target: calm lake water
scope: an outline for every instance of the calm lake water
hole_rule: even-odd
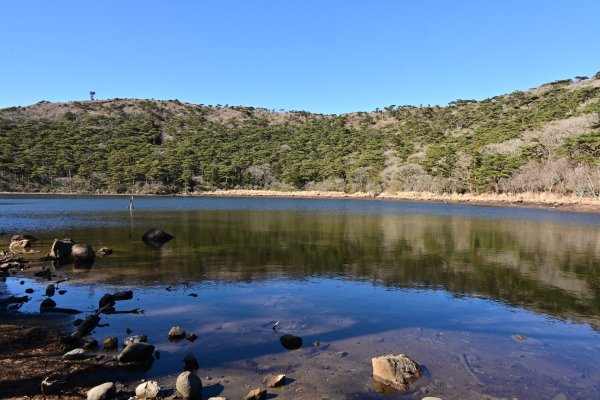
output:
[[[57,267],[56,274],[70,279],[59,286],[67,293],[53,296],[59,306],[90,312],[97,308],[98,299],[106,292],[133,289],[135,299],[117,303],[117,309],[142,308],[146,313],[102,316],[102,322],[110,325],[95,330],[97,340],[112,335],[125,339],[127,328],[146,335],[162,354],[149,370],[137,372],[141,378],[172,376],[181,371],[183,355],[191,352],[199,359],[204,386],[219,382],[223,395],[233,398],[248,391],[243,385],[260,386],[265,373],[286,373],[293,382],[276,392],[279,398],[378,398],[382,396],[371,382],[371,356],[405,353],[425,367],[427,373],[408,394],[394,393],[385,398],[419,399],[426,395],[450,399],[584,399],[600,398],[600,215],[527,209],[367,200],[153,197],[136,197],[133,213],[127,210],[127,197],[42,196],[0,195],[0,226],[2,247],[6,247],[12,233],[30,233],[40,238],[33,248],[45,256],[54,238],[69,237],[78,242],[114,249],[114,255],[98,258],[91,268]],[[8,290],[20,296],[29,286],[36,291],[21,310],[36,313],[43,297],[45,282],[27,279],[22,286],[17,278],[7,280]],[[141,233],[154,226],[176,237],[157,250],[142,243]],[[303,337],[303,347],[293,352],[283,348],[270,326],[279,319],[281,332]],[[197,341],[168,342],[167,331],[176,324],[198,335]]]

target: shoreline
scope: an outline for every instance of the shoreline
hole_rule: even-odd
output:
[[[349,193],[332,191],[287,191],[244,189],[230,189],[228,190],[221,190],[185,193],[165,194],[133,193],[97,193],[75,192],[0,192],[0,195],[35,195],[44,196],[48,195],[81,196],[126,196],[149,197],[153,196],[172,197],[256,197],[279,198],[330,199],[359,199],[441,203],[504,207],[526,208],[589,213],[600,213],[600,199],[589,197],[580,198],[576,196],[561,195],[550,193],[497,194],[492,193],[480,194],[467,194],[449,193],[437,194],[429,192],[398,192],[394,193],[386,192],[377,194],[366,192]]]

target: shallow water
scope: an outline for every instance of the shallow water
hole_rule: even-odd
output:
[[[371,384],[370,357],[403,352],[425,366],[428,374],[407,394],[392,394],[390,398],[420,399],[425,393],[448,399],[488,398],[550,399],[561,394],[571,398],[600,398],[600,252],[600,215],[510,208],[368,200],[144,197],[136,198],[134,212],[127,211],[127,197],[23,196],[0,196],[0,229],[8,234],[0,238],[6,247],[10,234],[24,232],[41,238],[33,247],[45,255],[55,237],[70,237],[79,242],[114,248],[114,255],[97,259],[91,268],[58,267],[55,274],[71,278],[60,286],[68,292],[54,297],[59,306],[91,311],[105,292],[133,288],[135,299],[117,303],[118,309],[142,308],[144,315],[117,314],[102,317],[107,326],[95,330],[98,340],[111,335],[126,338],[126,327],[147,335],[162,354],[148,371],[138,373],[145,378],[176,374],[181,370],[183,356],[192,351],[202,364],[200,375],[227,376],[222,395],[237,397],[236,386],[259,385],[264,374],[284,372],[295,381],[276,392],[280,398],[377,398],[381,396]],[[28,286],[37,290],[21,310],[36,312],[46,283],[30,280],[8,279],[8,289],[21,295]],[[156,226],[176,236],[159,250],[142,243],[142,232]],[[281,332],[303,337],[303,348],[291,352],[282,347],[270,326],[279,319]],[[166,332],[176,324],[198,335],[196,342],[168,342]]]

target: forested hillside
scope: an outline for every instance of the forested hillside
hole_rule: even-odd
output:
[[[498,96],[481,101],[457,100],[446,106],[391,106],[373,111],[338,115],[324,115],[298,111],[278,111],[248,107],[195,105],[172,101],[121,99],[58,103],[41,102],[27,107],[11,107],[0,110],[0,191],[178,193],[239,188],[286,190],[359,191],[372,193],[410,191],[471,193],[492,192],[500,193],[547,192],[593,196],[600,195],[600,73],[591,79],[583,77],[549,83],[535,89]]]

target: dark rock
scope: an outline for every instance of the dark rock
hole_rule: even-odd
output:
[[[422,371],[418,364],[403,354],[398,355],[389,355],[372,358],[373,378],[376,381],[400,391],[404,391],[408,390],[410,384],[418,380],[422,375]]]
[[[188,296],[193,297],[198,297],[198,294],[194,293],[190,293],[189,295],[188,293]]]
[[[193,342],[199,337],[196,334],[192,333],[191,333],[186,336],[187,341]]]
[[[107,400],[113,398],[116,394],[116,386],[111,382],[107,382],[97,386],[91,389],[87,392],[87,400]]]
[[[113,253],[113,250],[109,248],[103,247],[96,252],[97,255],[101,256],[105,256],[109,255]]]
[[[100,309],[106,306],[114,306],[115,302],[115,299],[113,294],[106,293],[100,298],[99,303],[99,307]]]
[[[289,350],[294,350],[298,349],[302,346],[303,342],[302,338],[300,337],[288,334],[282,335],[279,339],[284,348],[288,349]]]
[[[64,290],[60,290],[58,291],[59,295],[63,295],[68,291]]]
[[[138,342],[140,343],[133,343],[126,346],[121,353],[117,357],[118,361],[122,363],[133,363],[146,361],[147,359],[152,357],[152,353],[154,352],[154,346],[146,343]]]
[[[108,337],[104,339],[103,344],[103,349],[106,351],[116,350],[118,347],[118,338],[116,337]]]
[[[175,237],[159,229],[152,228],[145,232],[142,236],[142,241],[150,246],[155,248],[159,248],[165,243],[174,238]]]
[[[71,336],[74,338],[79,339],[90,334],[97,326],[100,320],[100,318],[96,315],[89,315],[77,326],[77,330]]]
[[[196,358],[193,354],[190,353],[185,356],[183,360],[184,364],[184,371],[197,371],[200,367],[198,362]]]
[[[95,338],[88,336],[87,336],[80,339],[79,344],[80,347],[86,350],[90,350],[97,349],[98,347],[98,342]]]
[[[55,285],[53,284],[49,284],[46,288],[46,292],[45,290],[46,296],[50,297],[54,296],[55,292]]]
[[[73,323],[74,326],[78,326],[84,321],[80,318],[78,318],[74,320]]]
[[[30,294],[34,292],[35,291],[31,288],[29,288],[24,291],[29,294]]]
[[[115,292],[113,295],[114,300],[117,301],[129,300],[133,298],[133,291],[129,290],[125,291],[123,291]]]
[[[130,334],[134,331],[132,329],[128,328],[126,328],[126,333],[128,334]]]
[[[46,298],[41,302],[40,307],[40,311],[43,312],[47,311],[49,309],[56,307],[56,302],[53,300],[49,298]]]
[[[266,395],[267,391],[265,389],[257,388],[252,390],[245,396],[245,400],[262,400],[266,399]]]
[[[174,340],[179,340],[185,338],[186,334],[185,330],[183,328],[176,326],[177,327],[172,327],[168,333],[169,340],[173,341]]]
[[[40,277],[46,278],[49,280],[51,277],[51,271],[48,269],[44,269],[44,270],[34,273],[35,276]]]
[[[192,399],[199,398],[202,390],[202,383],[200,378],[196,375],[189,371],[185,371],[179,375],[176,381],[176,389],[183,398],[188,399]]]

